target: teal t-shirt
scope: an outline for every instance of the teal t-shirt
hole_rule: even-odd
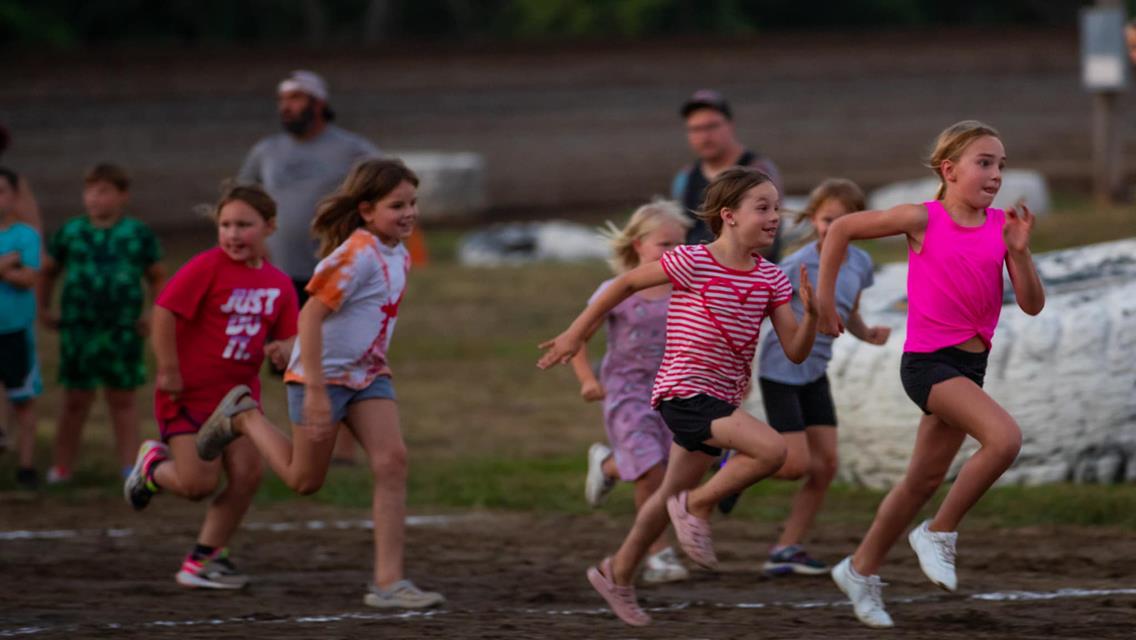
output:
[[[0,282],[0,333],[7,333],[34,327],[36,313],[35,288],[21,288],[6,282]],[[39,233],[31,226],[21,223],[15,223],[0,230],[0,256],[15,252],[19,254],[21,266],[39,270],[41,262]]]
[[[161,258],[158,240],[149,227],[137,219],[122,217],[109,228],[95,227],[87,216],[71,219],[51,237],[46,250],[65,272],[61,301],[60,321],[63,327],[94,327],[133,326],[141,315],[144,298],[142,281],[148,268]]]

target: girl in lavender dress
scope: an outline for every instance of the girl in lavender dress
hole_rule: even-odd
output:
[[[581,385],[581,394],[586,401],[603,401],[605,426],[610,446],[595,442],[589,449],[585,496],[591,507],[599,506],[618,480],[634,482],[637,509],[662,483],[672,436],[659,414],[651,405],[652,386],[664,353],[666,318],[672,288],[669,283],[637,292],[607,314],[607,349],[597,379],[583,349],[572,359],[572,366]],[[622,230],[610,225],[609,237],[613,250],[612,267],[618,275],[642,264],[658,261],[665,252],[683,243],[690,221],[676,202],[657,200],[638,208]],[[690,576],[663,535],[652,545],[643,575],[643,581],[650,584],[682,580]],[[613,280],[608,280],[592,296],[593,301]],[[598,323],[589,335],[599,328]]]

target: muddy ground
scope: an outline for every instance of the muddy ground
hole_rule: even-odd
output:
[[[885,634],[859,625],[828,578],[766,579],[757,572],[760,555],[775,531],[771,524],[721,520],[715,529],[722,566],[719,573],[696,572],[690,582],[639,590],[642,603],[653,610],[654,624],[643,630],[626,627],[609,614],[583,577],[585,567],[615,546],[629,521],[601,513],[582,517],[478,512],[453,514],[453,520],[428,520],[409,528],[408,574],[422,586],[443,591],[450,602],[431,613],[399,615],[368,609],[360,603],[371,563],[370,533],[363,526],[368,513],[300,502],[255,509],[235,544],[234,557],[255,581],[242,593],[183,590],[172,578],[193,536],[201,509],[175,500],[157,500],[148,512],[137,516],[115,501],[99,497],[81,505],[29,502],[8,496],[0,510],[0,637],[59,638],[117,637],[132,638],[586,638],[878,638],[1131,638],[1136,612],[1136,539],[1115,530],[1078,528],[998,530],[964,529],[960,544],[960,593],[946,595],[924,580],[909,549],[898,547],[885,571],[886,595],[899,628]],[[851,550],[861,530],[831,527],[818,533],[811,550],[832,563]],[[17,530],[37,532],[20,539]]]

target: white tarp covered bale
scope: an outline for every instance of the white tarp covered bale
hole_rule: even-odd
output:
[[[502,223],[468,234],[462,239],[458,251],[459,262],[471,266],[493,266],[522,264],[535,261],[563,261],[602,260],[610,256],[610,244],[595,228],[564,221],[523,223]]]
[[[418,193],[420,217],[424,222],[447,221],[473,218],[485,212],[488,208],[486,164],[481,154],[470,152],[441,152],[409,151],[391,154],[400,159],[418,175],[420,182]]]
[[[1047,183],[1043,175],[1036,171],[1021,169],[1008,169],[1002,173],[1002,186],[992,206],[996,208],[1007,209],[1023,198],[1033,213],[1041,215],[1048,213],[1051,208],[1051,200]],[[871,210],[886,209],[903,204],[921,203],[934,199],[940,181],[936,176],[927,178],[891,183],[870,192],[868,205]]]
[[[1063,481],[1090,482],[1136,482],[1136,240],[1124,240],[1034,256],[1047,289],[1047,305],[1039,317],[1029,317],[1017,308],[1007,281],[1007,299],[995,336],[986,379],[986,390],[1014,416],[1023,430],[1023,449],[1014,466],[1003,478],[1004,483],[1038,484]],[[899,363],[905,338],[906,264],[889,264],[877,274],[875,286],[864,292],[860,309],[867,323],[889,325],[893,331],[887,346],[868,345],[847,334],[836,341],[829,374],[839,418],[840,478],[873,487],[888,487],[902,476],[910,456],[921,411],[904,394],[899,378]],[[755,415],[764,416],[758,385],[746,405]],[[952,475],[977,445],[969,438],[952,471]]]

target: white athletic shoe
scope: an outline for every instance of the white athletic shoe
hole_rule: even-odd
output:
[[[647,584],[660,584],[687,580],[690,576],[689,570],[683,565],[672,547],[668,547],[658,553],[648,556],[642,576],[643,582]]]
[[[588,453],[588,467],[585,484],[585,497],[588,504],[594,508],[601,505],[615,485],[615,480],[607,477],[602,470],[604,461],[612,455],[611,449],[606,445],[599,443],[593,443],[590,447]]]
[[[878,575],[860,576],[851,565],[851,555],[836,565],[831,571],[831,575],[838,588],[847,595],[852,604],[855,615],[865,625],[876,628],[889,628],[894,626],[892,619],[885,609],[882,597],[882,588],[886,583],[882,582]]]
[[[957,588],[956,555],[957,532],[933,532],[928,529],[929,519],[909,532],[908,540],[917,557],[924,574],[935,584],[948,591],[954,592]]]
[[[409,580],[404,579],[397,582],[385,591],[372,584],[364,597],[364,604],[371,607],[380,608],[422,609],[442,605],[445,601],[444,595],[434,592],[422,591]]]

